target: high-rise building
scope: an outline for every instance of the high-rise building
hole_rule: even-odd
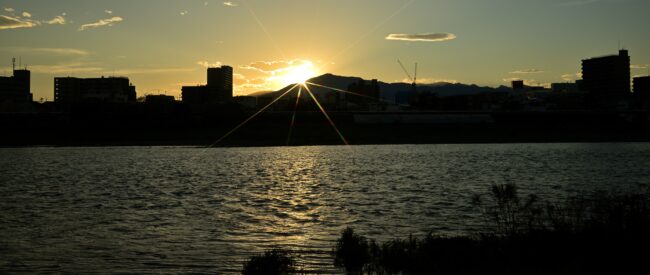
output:
[[[136,102],[136,92],[135,88],[126,77],[112,77],[90,78],[58,77],[54,79],[54,101],[60,103],[78,103],[91,101],[116,103],[125,102]]]
[[[620,50],[618,55],[613,55],[588,59],[582,61],[582,72],[583,82],[581,88],[594,95],[624,95],[630,93],[630,58],[627,50]]]
[[[32,102],[32,95],[30,91],[30,71],[26,69],[13,69],[13,76],[5,77],[0,77],[0,103],[5,101],[10,102],[17,103]]]
[[[233,93],[233,68],[229,66],[220,66],[222,67],[207,68],[207,85],[189,86],[182,86],[182,101],[186,103],[196,104],[211,103],[219,103],[232,101]]]

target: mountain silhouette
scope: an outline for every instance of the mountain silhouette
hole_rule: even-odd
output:
[[[434,93],[440,97],[445,97],[469,95],[484,93],[506,93],[511,91],[510,87],[500,86],[496,88],[469,84],[441,82],[434,83],[418,84],[417,89],[418,93]],[[347,90],[348,86],[361,80],[369,81],[360,77],[348,76],[341,76],[328,73],[309,79],[307,82],[343,90]],[[393,102],[398,98],[408,98],[408,96],[401,96],[413,93],[411,84],[402,82],[390,83],[379,81],[380,93],[380,97],[387,102]],[[261,97],[275,97],[281,95],[296,84],[291,84],[277,91],[269,92],[257,92],[250,95]],[[332,93],[335,91],[313,85],[308,86],[314,94],[328,93]],[[397,103],[406,103],[401,100]]]

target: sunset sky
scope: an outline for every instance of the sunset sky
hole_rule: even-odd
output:
[[[449,81],[492,86],[507,85],[510,79],[519,78],[535,84],[570,81],[579,77],[580,59],[616,53],[620,44],[631,51],[632,75],[647,75],[650,61],[650,15],[650,1],[646,0],[310,0],[236,0],[226,1],[204,0],[112,0],[108,1],[66,0],[49,1],[3,0],[0,4],[0,74],[11,75],[11,57],[19,58],[32,72],[32,89],[35,99],[53,99],[53,76],[95,77],[114,75],[127,76],[137,88],[138,95],[165,93],[178,96],[182,85],[205,84],[205,67],[226,63],[235,69],[235,95],[283,87],[298,76],[327,73],[378,79],[388,82],[405,81],[405,74],[397,62],[399,58],[411,72],[414,61],[419,63],[418,77],[423,82]]]

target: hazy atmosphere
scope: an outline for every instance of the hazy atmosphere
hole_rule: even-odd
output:
[[[15,1],[7,0],[0,5],[0,74],[11,75],[11,57],[32,71],[32,91],[35,99],[53,100],[53,76],[95,77],[116,75],[128,77],[137,88],[138,95],[165,93],[179,97],[181,86],[205,83],[205,67],[226,63],[234,68],[234,95],[241,95],[264,90],[275,90],[295,82],[296,74],[318,75],[328,73],[379,79],[386,82],[408,81],[396,61],[400,59],[411,71],[413,62],[419,62],[418,82],[457,82],[491,86],[509,85],[511,79],[521,79],[532,85],[580,79],[580,59],[614,53],[621,47],[630,49],[632,76],[647,74],[650,61],[650,38],[647,34],[649,2],[644,0],[498,0],[494,1],[448,0],[272,1],[261,0],[199,1],[146,0],[134,1]]]

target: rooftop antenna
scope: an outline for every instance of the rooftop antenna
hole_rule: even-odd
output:
[[[16,59],[14,56],[12,59],[12,70],[14,70],[15,72]]]
[[[23,57],[19,56],[19,70],[22,66],[22,58]]]

